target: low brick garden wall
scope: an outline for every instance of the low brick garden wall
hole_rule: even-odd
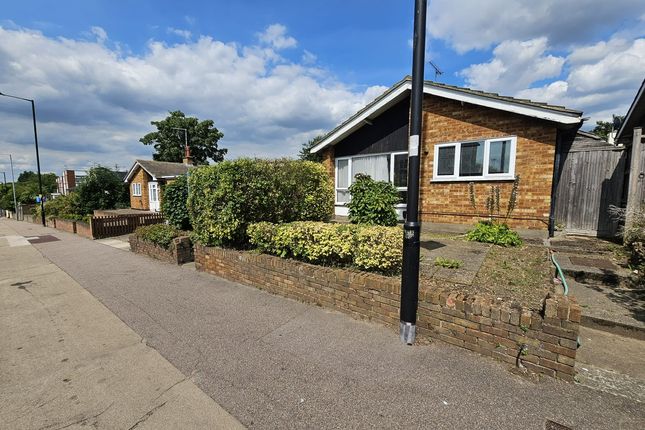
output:
[[[133,234],[129,238],[130,247],[132,252],[143,254],[159,260],[179,265],[194,261],[194,254],[192,244],[189,238],[185,236],[174,238],[168,250],[151,242],[142,239]]]
[[[87,223],[80,221],[76,221],[75,226],[76,229],[75,232],[78,235],[89,239],[93,239],[92,233],[91,230],[91,226]]]
[[[71,233],[76,233],[76,222],[72,220],[61,219],[59,218],[55,218],[54,221],[54,226],[56,229]]]
[[[564,296],[547,297],[542,313],[487,298],[435,290],[422,289],[419,293],[417,331],[419,335],[443,341],[514,364],[519,354],[525,367],[535,372],[569,381],[573,379],[581,309],[574,300]],[[208,272],[226,279],[262,289],[272,293],[348,313],[356,318],[372,320],[398,329],[399,321],[400,279],[351,270],[318,266],[268,255],[195,245],[195,260],[197,270]],[[524,345],[525,353],[519,353]]]

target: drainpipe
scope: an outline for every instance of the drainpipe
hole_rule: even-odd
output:
[[[557,189],[560,178],[560,167],[562,144],[562,130],[558,129],[556,133],[555,154],[553,168],[553,172],[549,218],[548,234],[550,238],[554,236],[555,228],[555,209],[557,197]]]

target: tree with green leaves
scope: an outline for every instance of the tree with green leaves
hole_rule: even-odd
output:
[[[322,162],[322,153],[319,152],[315,153],[311,153],[311,149],[320,143],[325,135],[320,135],[311,139],[307,142],[303,143],[298,156],[300,160],[307,161]]]
[[[615,125],[621,124],[626,116],[612,115],[612,121],[597,121],[595,128],[590,131],[598,136],[603,138],[604,140],[608,140],[609,134],[613,131],[617,131],[617,127]]]
[[[215,126],[212,120],[199,121],[196,117],[186,117],[182,111],[171,111],[165,119],[158,121],[150,122],[158,130],[147,134],[139,140],[145,145],[153,145],[155,150],[153,159],[159,161],[182,162],[185,152],[185,133],[182,129],[187,130],[187,138],[189,149],[196,165],[207,165],[210,158],[215,162],[221,162],[228,150],[218,148],[218,141],[224,136]]]
[[[87,175],[81,183],[76,187],[75,192],[78,196],[79,204],[79,209],[82,215],[90,214],[96,209],[111,209],[129,207],[129,192],[127,186],[116,173],[105,167],[97,166],[90,169]]]

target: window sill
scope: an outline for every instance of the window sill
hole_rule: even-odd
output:
[[[432,183],[451,182],[480,182],[503,181],[514,181],[516,177],[512,176],[490,176],[486,177],[457,177],[443,178],[433,177],[430,182]]]

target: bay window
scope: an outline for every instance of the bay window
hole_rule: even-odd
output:
[[[349,202],[350,198],[349,187],[354,181],[354,177],[359,173],[368,175],[373,179],[377,181],[387,181],[393,184],[397,189],[401,198],[401,204],[405,204],[407,200],[407,175],[408,159],[407,152],[401,152],[397,153],[390,153],[336,158],[336,204],[343,204]]]
[[[434,156],[433,181],[466,181],[489,180],[512,180],[515,176],[516,137],[504,137],[506,138],[484,139],[476,141],[456,142],[435,145]]]

